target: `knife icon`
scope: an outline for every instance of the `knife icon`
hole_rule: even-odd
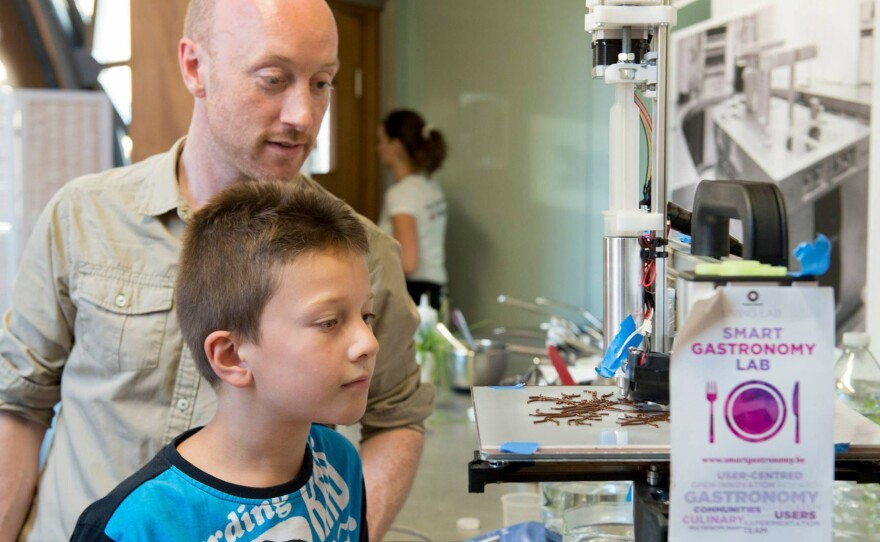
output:
[[[799,416],[799,380],[794,385],[792,404],[792,408],[793,414],[795,418],[795,443],[800,443]]]

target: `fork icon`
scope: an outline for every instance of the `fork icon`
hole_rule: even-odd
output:
[[[714,381],[710,381],[706,383],[706,398],[710,404],[710,427],[709,442],[713,444],[715,440],[714,431],[714,403],[717,398],[717,383]]]

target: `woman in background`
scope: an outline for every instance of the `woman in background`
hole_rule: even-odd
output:
[[[386,192],[379,222],[380,227],[395,238],[401,244],[403,269],[411,297],[418,303],[423,293],[429,293],[429,302],[435,309],[439,308],[441,291],[447,280],[444,243],[447,218],[447,203],[444,195],[433,175],[440,167],[446,156],[446,145],[443,135],[424,120],[418,113],[408,110],[395,110],[387,115],[378,130],[378,150],[380,162],[391,171],[396,182]]]

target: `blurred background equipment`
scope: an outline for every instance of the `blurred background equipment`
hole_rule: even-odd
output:
[[[5,308],[10,304],[12,285],[22,250],[40,213],[53,194],[64,184],[75,177],[113,167],[112,144],[113,111],[109,101],[104,93],[72,90],[48,90],[8,89],[0,93],[0,262],[0,307]]]
[[[131,102],[129,26],[118,24],[119,18],[128,18],[128,1],[66,0],[14,0],[0,4],[0,164],[0,310],[9,305],[13,280],[23,247],[40,212],[55,192],[66,182],[76,177],[126,163],[132,146],[125,127],[131,116]]]
[[[823,232],[832,242],[832,261],[829,271],[818,279],[821,285],[835,287],[838,340],[845,331],[864,329],[865,309],[862,297],[867,279],[868,170],[873,49],[874,0],[847,0],[833,4],[782,1],[753,8],[677,33],[672,43],[675,74],[671,79],[670,170],[670,200],[689,207],[698,182],[704,179],[745,179],[775,183],[783,193],[790,226],[789,251]],[[818,29],[832,39],[816,39]]]

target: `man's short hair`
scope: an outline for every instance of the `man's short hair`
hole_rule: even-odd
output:
[[[215,387],[220,381],[211,368],[204,350],[204,342],[209,334],[218,330],[230,331],[242,339],[257,344],[260,339],[260,321],[263,310],[280,285],[283,267],[304,253],[327,250],[366,255],[368,246],[366,230],[358,217],[344,202],[328,194],[298,182],[268,181],[240,182],[222,191],[196,213],[186,226],[178,274],[176,308],[182,334],[194,357],[201,374]]]
[[[184,36],[209,48],[213,21],[214,9],[217,0],[191,0],[188,6],[186,13],[183,32]]]

